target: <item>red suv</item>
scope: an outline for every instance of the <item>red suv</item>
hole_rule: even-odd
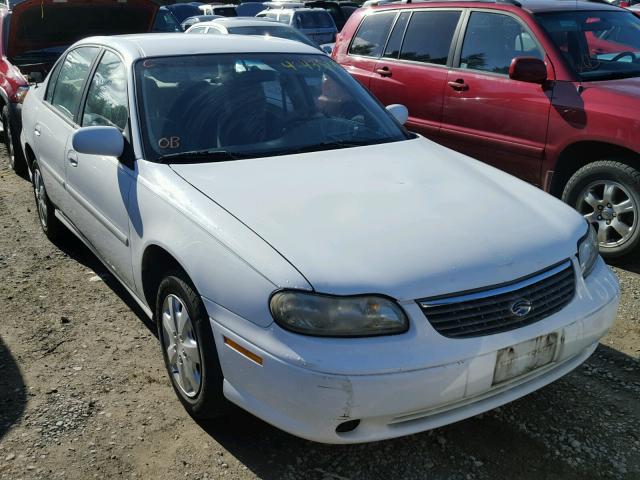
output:
[[[158,6],[150,0],[14,0],[0,6],[0,109],[4,141],[11,166],[16,172],[25,175],[27,167],[20,145],[21,117],[21,104],[32,83],[42,81],[59,56],[75,41],[88,36],[147,32],[151,30]]]
[[[597,228],[602,254],[613,259],[640,253],[640,19],[627,10],[596,2],[545,0],[501,1],[431,1],[427,3],[392,4],[356,11],[339,34],[332,56],[385,104],[403,103],[409,110],[408,128],[447,146],[495,166],[547,190],[577,208]]]

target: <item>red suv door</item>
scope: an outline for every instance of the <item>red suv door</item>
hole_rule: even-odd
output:
[[[449,58],[453,56],[451,49],[452,41],[461,16],[462,10],[450,10],[431,9],[419,11],[403,11],[398,17],[388,41],[382,58],[377,62],[369,88],[384,105],[399,103],[405,105],[409,111],[409,118],[407,128],[431,138],[437,139],[442,117],[444,87],[447,77],[447,65]]]
[[[521,56],[545,58],[543,50],[531,31],[514,15],[498,12],[472,11],[469,16],[462,43],[457,47],[454,68],[449,71],[445,90],[443,119],[440,140],[444,144],[497,167],[536,185],[541,185],[541,167],[546,141],[551,92],[550,87],[510,79],[508,73],[512,58]]]
[[[371,78],[374,74],[375,66],[385,47],[386,42],[397,15],[397,11],[384,11],[365,16],[345,54],[344,49],[336,44],[336,54],[335,59],[353,76],[368,89]]]

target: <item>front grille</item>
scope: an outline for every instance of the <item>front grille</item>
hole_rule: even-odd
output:
[[[521,280],[484,290],[429,299],[418,300],[421,309],[434,329],[444,336],[452,338],[469,338],[499,333],[519,328],[541,320],[560,310],[570,302],[575,292],[575,277],[571,262],[567,261]],[[521,316],[516,315],[516,310]]]

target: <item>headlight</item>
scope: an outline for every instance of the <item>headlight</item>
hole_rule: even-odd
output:
[[[270,302],[270,310],[275,321],[283,328],[299,333],[317,336],[346,337],[385,335],[405,332],[408,328],[408,320],[402,309],[393,301],[384,297],[372,296],[356,296],[342,297],[295,291],[282,291],[274,294]]]
[[[589,224],[588,231],[586,235],[578,242],[578,259],[580,264],[583,277],[588,276],[592,269],[598,257],[599,251],[599,247],[597,238],[597,234],[592,224]]]

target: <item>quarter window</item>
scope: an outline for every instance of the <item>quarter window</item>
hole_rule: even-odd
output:
[[[397,12],[390,12],[381,14],[372,14],[365,17],[349,49],[349,54],[376,57],[381,57],[387,39]]]
[[[97,68],[89,89],[82,120],[82,126],[114,126],[124,130],[128,121],[127,82],[124,65],[114,53],[107,51],[102,58]]]
[[[409,23],[400,54],[401,59],[441,65],[446,65],[454,33],[460,17],[460,11],[418,11],[413,14]]]
[[[464,40],[461,56],[460,68],[503,74],[508,74],[510,64],[513,58],[520,56],[528,56],[543,59],[543,54],[534,39],[524,28],[520,22],[507,15],[481,12],[473,12],[470,18]]]
[[[67,119],[73,120],[79,107],[85,82],[88,76],[92,64],[98,53],[99,49],[95,47],[82,47],[71,51],[67,56],[60,70],[54,89],[51,100],[51,104],[63,114]]]

